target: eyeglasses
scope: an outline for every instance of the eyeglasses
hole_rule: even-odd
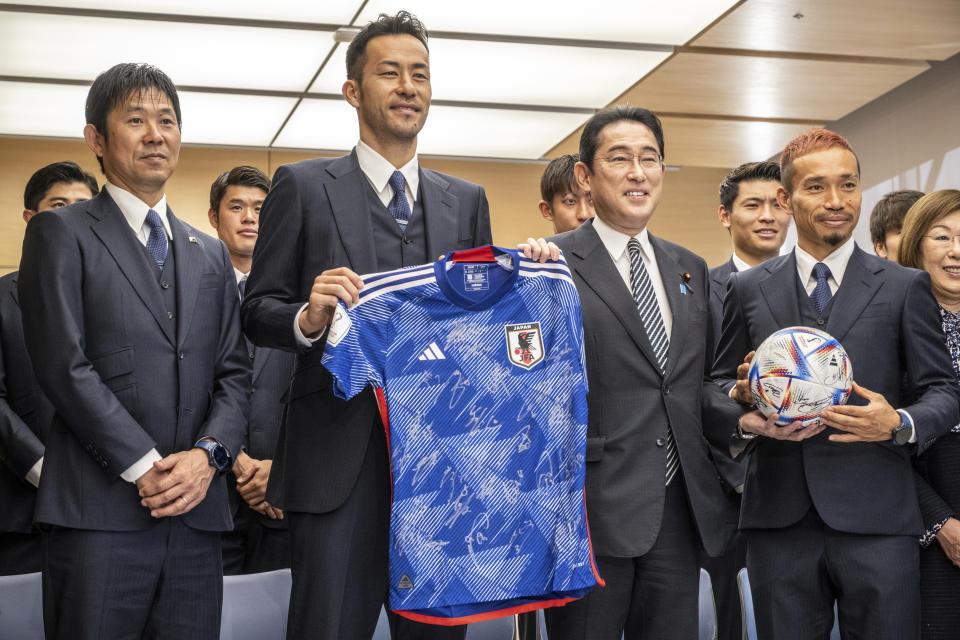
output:
[[[927,238],[934,247],[944,249],[953,246],[955,239],[960,238],[960,234],[956,235],[937,234],[935,235],[925,235],[921,237]]]
[[[659,154],[649,152],[641,154],[618,154],[608,157],[598,157],[597,160],[603,161],[610,168],[616,170],[625,170],[633,166],[634,162],[638,161],[642,170],[653,170],[661,167],[662,162],[662,158]]]

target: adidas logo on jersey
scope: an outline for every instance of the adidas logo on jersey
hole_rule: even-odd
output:
[[[445,356],[438,346],[435,342],[432,342],[417,359],[422,361],[427,360],[436,360],[445,359]]]

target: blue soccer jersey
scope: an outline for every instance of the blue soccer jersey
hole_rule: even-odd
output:
[[[348,310],[341,304],[329,329],[323,362],[334,378],[334,392],[341,398],[352,398],[368,385],[374,386],[389,439],[393,496],[390,528],[390,607],[402,616],[436,624],[458,624],[562,604],[584,595],[601,580],[594,566],[584,503],[584,464],[587,421],[587,386],[579,298],[565,262],[538,264],[517,252],[489,246],[447,255],[436,263],[367,276],[357,304]]]

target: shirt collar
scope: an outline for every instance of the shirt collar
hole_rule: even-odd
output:
[[[390,162],[360,139],[356,146],[357,157],[360,168],[376,191],[381,194],[386,188],[393,173],[396,169]],[[403,174],[414,202],[417,196],[419,181],[419,170],[418,157],[416,153],[411,160],[398,170]]]
[[[168,238],[173,239],[167,214],[167,208],[164,194],[155,206],[151,207],[133,194],[107,181],[105,187],[109,194],[121,211],[126,221],[138,236],[143,226],[148,212],[151,208],[158,213]]]
[[[237,283],[238,284],[244,279],[248,277],[248,274],[242,272],[235,267],[233,267],[234,272]]]
[[[832,278],[839,288],[842,281],[846,268],[855,248],[855,243],[852,236],[846,242],[837,248],[822,261],[829,267]],[[813,268],[818,262],[814,257],[796,245],[795,253],[798,271],[802,281],[806,283],[811,281]]]
[[[745,271],[752,267],[745,261],[737,255],[735,251],[732,254],[732,259],[735,266],[738,272]]]
[[[593,217],[593,226],[610,255],[615,262],[619,261],[626,254],[628,241],[632,238],[636,238],[640,244],[641,250],[647,260],[651,259],[653,255],[653,249],[649,239],[648,230],[645,228],[639,233],[634,236],[630,236],[615,229],[603,221],[600,217]]]

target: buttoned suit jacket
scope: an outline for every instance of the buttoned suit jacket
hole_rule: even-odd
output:
[[[346,266],[361,275],[379,272],[368,198],[376,197],[359,165],[355,152],[335,159],[312,159],[278,167],[260,215],[260,231],[241,311],[245,333],[256,345],[298,352],[286,412],[268,486],[267,501],[284,509],[312,513],[327,513],[344,503],[356,481],[372,428],[383,428],[373,392],[368,389],[347,402],[333,396],[330,375],[320,364],[326,340],[322,338],[306,349],[296,341],[293,326],[317,276],[326,270]],[[482,187],[420,167],[419,191],[425,218],[427,256],[432,260],[447,252],[491,243],[488,205]]]
[[[25,479],[26,474],[44,454],[44,444],[53,414],[52,407],[38,386],[24,341],[17,287],[17,272],[0,277],[0,463],[0,531],[26,533],[32,530],[36,491]]]
[[[155,265],[118,208],[105,189],[91,200],[33,216],[26,229],[19,281],[25,339],[40,385],[56,409],[48,439],[36,510],[36,521],[72,528],[119,531],[147,529],[155,523],[141,503],[135,486],[121,479],[120,474],[154,447],[161,456],[191,449],[197,440],[207,435],[221,442],[235,455],[239,448],[246,419],[250,370],[240,330],[235,275],[224,244],[178,220],[168,208],[175,271],[176,310],[166,307]],[[224,477],[214,477],[203,501],[182,517],[187,525],[200,530],[220,531],[232,528]]]
[[[827,438],[838,431],[830,428],[799,443],[759,437],[752,441],[740,517],[740,529],[786,527],[799,521],[813,504],[824,522],[837,531],[879,535],[918,535],[923,531],[911,462],[912,450],[924,451],[937,437],[959,421],[957,390],[928,273],[902,267],[855,248],[833,299],[829,319],[820,327],[841,343],[850,357],[854,379],[865,388],[883,395],[892,407],[908,410],[916,426],[917,448],[898,446],[888,441],[873,443],[833,443]],[[801,324],[799,287],[795,251],[731,276],[724,302],[724,323],[713,374],[723,387],[729,387],[744,356],[776,330]],[[852,394],[850,404],[865,404],[864,400]]]
[[[666,372],[661,372],[633,297],[589,219],[577,229],[551,238],[563,251],[578,290],[582,311],[588,384],[588,431],[586,451],[586,504],[594,550],[599,556],[640,557],[652,547],[660,531],[665,495],[666,449],[663,445],[668,423],[673,431],[694,522],[707,553],[720,555],[735,530],[736,511],[722,488],[706,437],[710,437],[719,446],[729,440],[729,420],[735,425],[739,411],[731,399],[725,398],[705,376],[712,353],[713,340],[709,316],[709,278],[705,262],[690,251],[650,234],[650,238],[673,317]],[[682,292],[683,273],[690,275]]]

